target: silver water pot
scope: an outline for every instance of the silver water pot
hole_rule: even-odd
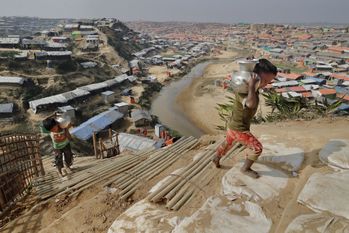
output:
[[[59,124],[61,128],[66,128],[70,127],[71,123],[71,119],[69,115],[65,114],[57,114],[56,116],[56,120]]]
[[[238,60],[239,68],[240,69],[238,72],[234,72],[231,76],[232,77],[231,82],[231,86],[234,92],[246,94],[248,93],[248,84],[252,74],[253,74],[253,70],[255,66],[258,62],[258,60],[240,60],[239,62]],[[259,82],[256,86],[258,90]]]

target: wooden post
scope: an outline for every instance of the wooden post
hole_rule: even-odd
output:
[[[108,130],[109,135],[109,139],[112,140],[112,131],[111,126]]]
[[[115,133],[116,136],[115,141],[116,141],[117,153],[118,154],[122,153],[120,151],[120,150],[118,138],[118,132]]]
[[[40,152],[39,143],[39,139],[40,141],[39,135],[36,135],[35,150],[35,155],[36,161],[39,161],[40,171],[41,169],[41,174],[42,176],[45,175],[45,172],[41,156]]]
[[[96,134],[94,131],[93,136],[93,141],[94,153],[97,160],[98,158],[97,149]]]
[[[102,146],[102,141],[100,137],[99,139],[99,148],[101,149],[99,149],[101,156],[100,154],[100,158],[102,158],[103,160],[104,156],[103,151],[104,153]]]

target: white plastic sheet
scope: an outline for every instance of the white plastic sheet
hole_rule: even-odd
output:
[[[301,215],[295,218],[288,226],[285,233],[297,233],[301,232],[314,233],[322,233],[326,232],[331,233],[329,232],[348,233],[349,231],[349,221],[341,218],[324,214],[315,213],[311,214]]]
[[[299,202],[307,206],[317,212],[327,211],[335,215],[343,217],[349,219],[349,171],[340,172],[328,174],[314,173],[309,179],[301,192],[298,197],[298,202]]]
[[[320,160],[325,163],[330,165],[332,167],[339,169],[349,169],[349,140],[333,139],[328,142],[320,152],[319,155]]]
[[[253,233],[257,232],[260,233],[268,233],[272,224],[271,220],[266,217],[261,207],[254,203],[248,201],[241,204],[235,204],[227,200],[223,197],[210,197],[199,210],[198,210],[191,216],[183,219],[174,229],[171,233],[230,233],[234,232]]]
[[[166,233],[170,232],[179,221],[178,217],[172,217],[170,212],[159,208],[155,205],[143,200],[136,203],[117,218],[109,229],[107,233],[122,233],[131,232],[154,233],[154,232],[161,233]]]
[[[233,199],[233,195],[237,198],[241,196],[244,196],[251,200],[257,201],[270,199],[279,195],[280,190],[286,187],[288,180],[288,176],[283,172],[273,168],[267,166],[262,164],[255,163],[252,168],[258,172],[261,176],[260,178],[254,179],[240,172],[240,170],[242,163],[240,162],[227,172],[222,179],[222,186],[223,194]]]
[[[304,152],[301,148],[293,147],[287,147],[283,144],[281,143],[273,144],[269,144],[265,143],[264,145],[263,143],[263,152],[259,158],[260,161],[271,162],[269,163],[274,163],[285,169],[289,171],[298,171],[301,167],[302,164],[304,160]]]

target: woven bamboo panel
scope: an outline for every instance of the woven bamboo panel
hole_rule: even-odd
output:
[[[39,139],[38,135],[30,134],[16,134],[14,135],[6,135],[0,136],[0,210],[4,210],[9,204],[15,201],[23,195],[29,187],[33,179],[34,178],[44,174],[44,171],[39,150]]]

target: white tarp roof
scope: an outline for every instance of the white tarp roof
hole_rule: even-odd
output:
[[[134,134],[120,133],[118,136],[119,143],[120,147],[120,151],[127,150],[137,151],[154,147],[154,144],[156,144],[156,141],[153,140],[148,138],[135,135]]]
[[[0,84],[18,84],[22,85],[24,83],[25,79],[21,77],[12,77],[4,76],[0,76]]]
[[[108,87],[107,83],[103,82],[98,83],[91,84],[77,88],[79,89],[89,91],[93,91],[102,89]]]
[[[3,37],[1,38],[0,39],[0,44],[19,44],[20,40],[20,38],[13,38]]]
[[[42,105],[52,104],[59,103],[66,103],[71,100],[76,99],[74,98],[85,96],[91,94],[90,92],[93,91],[99,90],[108,87],[110,87],[118,83],[115,79],[111,79],[106,81],[98,83],[90,84],[85,86],[79,87],[72,91],[67,92],[51,96],[35,100],[29,102],[30,108],[35,112],[36,112],[38,107]],[[126,74],[126,78],[127,80],[127,76]]]
[[[298,86],[298,82],[296,81],[287,81],[283,82],[278,82],[272,83],[272,86],[275,87],[279,87],[294,86]]]
[[[113,79],[115,80],[119,83],[120,83],[128,79],[128,76],[126,74],[122,74],[122,75],[117,76]]]
[[[84,90],[76,89],[75,90],[47,97],[31,101],[29,103],[30,108],[35,112],[36,112],[38,107],[41,106],[51,104],[66,103],[71,100],[75,99],[75,98],[84,96],[90,94],[90,92]]]
[[[4,104],[0,104],[0,113],[11,113],[13,112],[14,104],[12,103],[6,103]]]

